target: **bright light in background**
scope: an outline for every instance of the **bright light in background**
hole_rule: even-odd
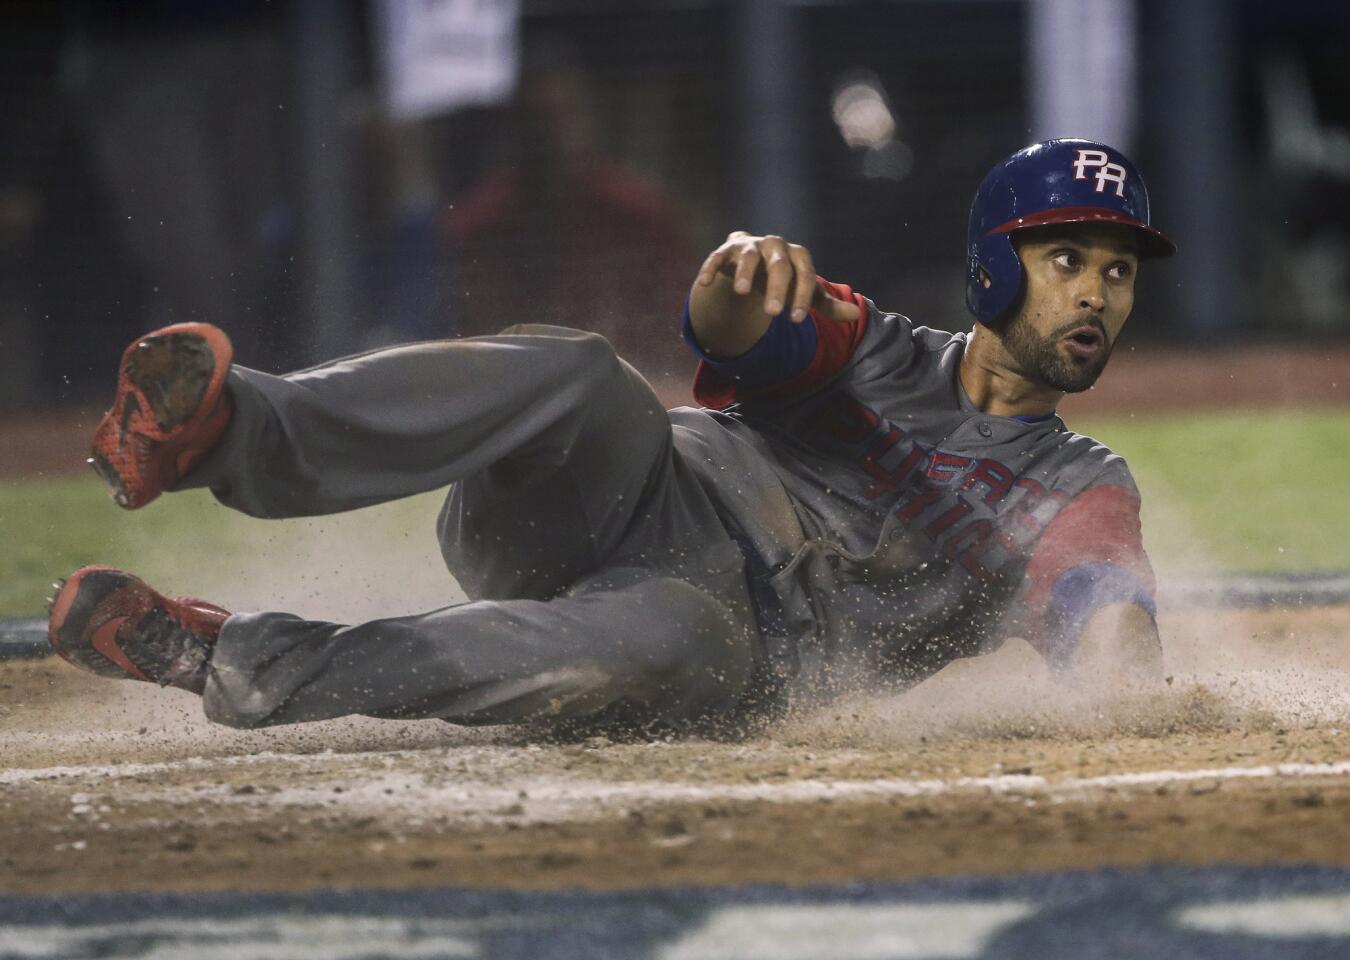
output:
[[[896,124],[878,83],[873,78],[863,77],[837,87],[832,104],[833,116],[846,142],[852,147],[877,147],[889,141],[895,133]]]
[[[868,71],[846,74],[836,85],[831,104],[832,115],[845,142],[852,148],[865,150],[861,171],[866,177],[899,180],[908,174],[913,164],[912,150],[896,138],[898,123],[889,106],[879,79]]]

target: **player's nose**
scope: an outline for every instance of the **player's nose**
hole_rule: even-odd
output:
[[[1079,297],[1078,304],[1079,309],[1089,309],[1098,313],[1104,310],[1106,302],[1105,280],[1099,279],[1084,278],[1078,293]]]

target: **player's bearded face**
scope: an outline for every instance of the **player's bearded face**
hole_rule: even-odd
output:
[[[1092,319],[1072,319],[1045,334],[1040,333],[1026,311],[1018,311],[1003,331],[1004,344],[1023,375],[1066,393],[1082,392],[1093,386],[1107,364],[1113,344],[1107,337],[1099,322],[1094,324]],[[1079,361],[1064,355],[1061,342],[1086,324],[1097,327],[1103,342],[1094,357]]]
[[[1004,346],[1018,374],[1068,394],[1090,389],[1105,368],[1116,339],[1132,308],[1134,277],[1138,262],[1133,234],[1126,228],[1106,224],[1048,227],[1025,231],[1015,241],[1027,277],[1023,297],[1001,334]]]

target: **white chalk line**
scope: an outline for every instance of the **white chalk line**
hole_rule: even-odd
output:
[[[945,779],[799,780],[765,783],[695,783],[672,781],[607,782],[556,778],[520,778],[506,785],[426,781],[419,775],[392,771],[368,781],[311,783],[286,788],[259,798],[269,805],[288,807],[319,807],[376,813],[398,810],[416,817],[453,814],[480,820],[542,822],[595,818],[618,809],[663,805],[769,802],[800,803],[966,795],[1023,798],[1043,797],[1066,798],[1124,789],[1161,786],[1184,782],[1350,776],[1350,762],[1313,764],[1292,763],[1258,767],[1143,772],[1051,780],[1041,776],[1017,774]]]
[[[210,801],[274,807],[300,807],[369,812],[415,811],[419,816],[456,814],[478,819],[544,821],[594,818],[624,808],[644,805],[769,802],[790,803],[968,795],[1069,798],[1079,795],[1198,782],[1250,781],[1264,779],[1350,777],[1350,761],[1131,772],[1085,777],[1049,778],[1031,773],[942,779],[808,779],[743,783],[654,780],[614,781],[523,774],[489,783],[467,777],[449,764],[463,759],[458,755],[431,757],[424,751],[394,751],[375,754],[292,754],[271,752],[215,758],[193,758],[155,763],[57,767],[0,771],[0,786],[69,779],[103,782],[178,772],[269,764],[307,768],[309,779],[304,783],[240,794],[227,785],[151,786],[135,798],[176,803]],[[382,769],[340,768],[313,780],[314,767],[376,760]],[[393,770],[394,761],[407,758],[420,761],[418,770]]]
[[[310,765],[331,763],[335,760],[358,760],[365,756],[374,756],[382,759],[423,755],[417,751],[382,751],[377,754],[340,754],[330,751],[314,753],[285,753],[270,751],[262,751],[254,754],[208,757],[192,757],[169,761],[146,763],[121,763],[98,765],[70,765],[39,768],[18,768],[0,771],[0,786],[59,779],[125,779],[157,774],[215,767],[249,766],[273,762],[297,765]]]

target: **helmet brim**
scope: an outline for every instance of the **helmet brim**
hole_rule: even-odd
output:
[[[1047,225],[1081,223],[1116,223],[1135,228],[1139,241],[1139,257],[1144,258],[1168,258],[1177,252],[1176,245],[1164,234],[1152,226],[1111,208],[1082,206],[1053,208],[1022,216],[992,228],[986,235],[1009,234],[1025,229]]]

